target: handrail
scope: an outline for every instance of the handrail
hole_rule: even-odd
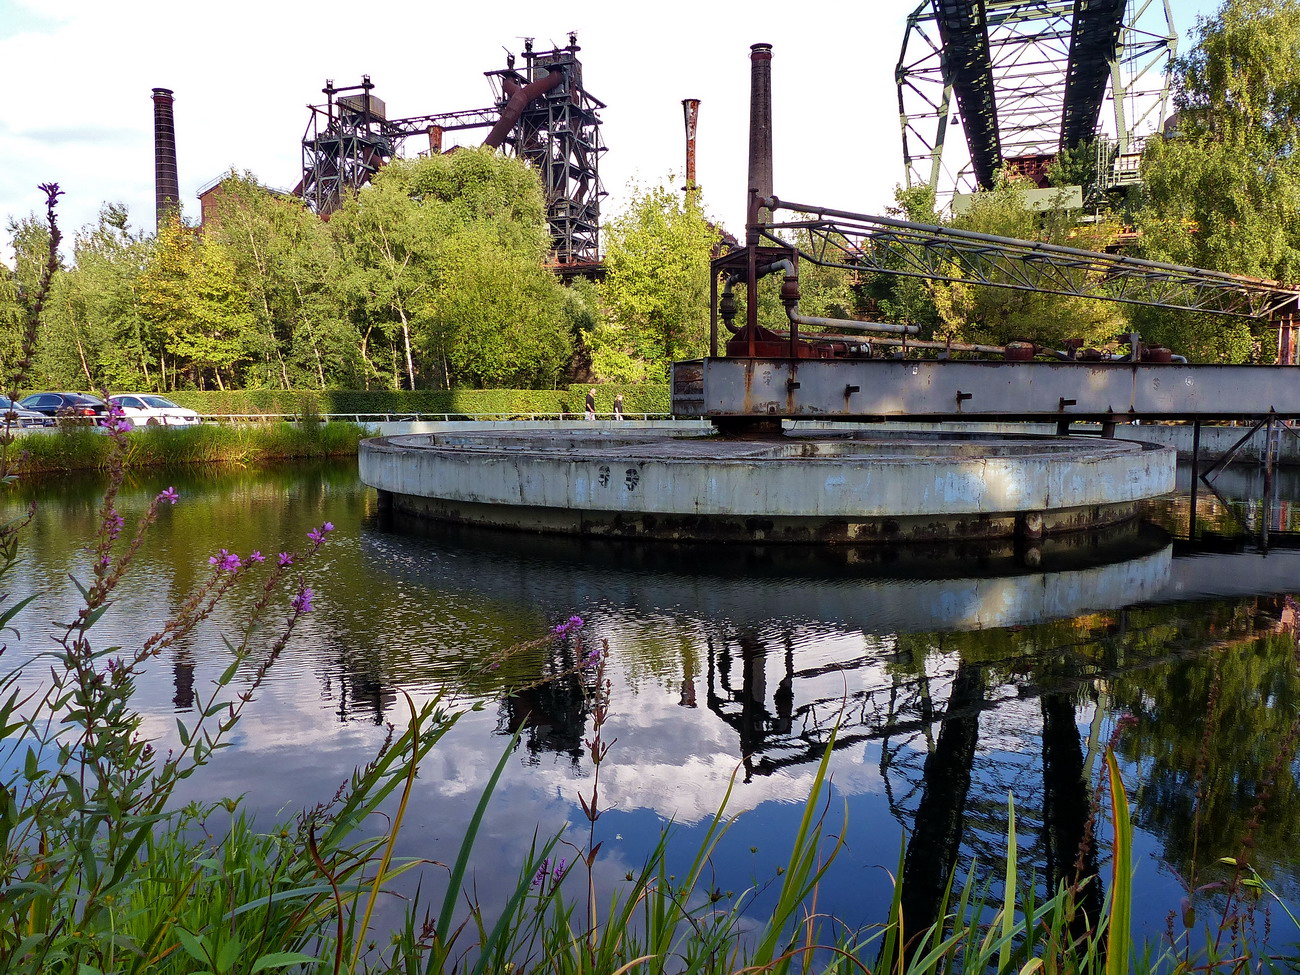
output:
[[[393,413],[361,412],[312,414],[308,417],[297,413],[199,414],[204,422],[260,422],[281,420],[290,421],[301,421],[305,419],[334,420],[359,423],[368,422],[416,422],[491,421],[508,420],[531,421],[556,420],[584,420],[585,412],[535,413],[523,413],[511,411],[497,411],[484,413],[451,412],[447,413],[398,412]],[[672,414],[668,412],[641,412],[623,411],[622,420],[672,419]],[[596,419],[613,420],[619,419],[613,412],[595,413]]]

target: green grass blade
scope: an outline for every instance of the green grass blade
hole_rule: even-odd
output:
[[[1111,812],[1114,837],[1113,844],[1110,910],[1107,935],[1106,975],[1127,975],[1132,947],[1131,919],[1132,907],[1132,827],[1127,796],[1113,750],[1108,749],[1105,756],[1111,799]]]

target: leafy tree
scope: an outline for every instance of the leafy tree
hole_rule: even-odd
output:
[[[606,277],[600,293],[607,316],[605,325],[585,334],[594,368],[600,378],[635,381],[647,374],[659,379],[671,361],[706,353],[709,327],[709,260],[721,233],[705,217],[695,196],[688,199],[662,185],[650,190],[635,190],[625,211],[605,226]]]
[[[213,218],[205,228],[207,237],[220,243],[233,262],[237,279],[249,296],[249,309],[260,337],[261,361],[250,369],[250,383],[271,387],[334,386],[356,384],[364,372],[356,329],[341,311],[345,304],[339,291],[343,274],[339,252],[328,226],[296,199],[273,193],[259,185],[251,175],[231,173],[220,185]]]
[[[259,352],[248,294],[237,283],[234,263],[217,240],[205,240],[194,230],[174,221],[161,228],[155,248],[140,278],[140,300],[142,319],[161,336],[162,356],[160,367],[169,388],[182,382],[204,389],[209,379],[219,388],[240,384],[241,368]]]
[[[350,272],[343,286],[358,297],[362,354],[371,359],[372,332],[393,351],[395,381],[415,389],[422,373],[431,385],[481,384],[504,381],[504,377],[545,385],[553,384],[570,355],[570,332],[561,283],[543,266],[550,248],[539,177],[524,164],[488,149],[468,150],[389,165],[330,220]]]
[[[130,231],[127,210],[119,204],[105,204],[96,223],[76,234],[73,266],[57,278],[47,317],[49,325],[41,334],[35,374],[39,385],[80,388],[153,388],[157,379],[157,348],[150,348],[148,332],[138,301],[139,279],[151,249],[150,242]]]
[[[928,338],[998,345],[1021,338],[1057,348],[1066,339],[1081,338],[1088,347],[1108,345],[1128,324],[1123,312],[1114,303],[1003,288],[935,281],[925,283],[933,300],[937,319]],[[1020,192],[1024,183],[1000,172],[994,190],[976,195],[968,209],[950,222],[957,228],[999,236],[1036,240],[1101,251],[1116,228],[1106,225],[1078,225],[1076,211],[1066,209],[1032,210],[1024,206]]]
[[[1300,4],[1295,0],[1227,0],[1214,16],[1198,21],[1196,46],[1177,62],[1175,75],[1176,133],[1149,141],[1143,160],[1144,200],[1136,219],[1146,257],[1270,279],[1300,281],[1300,161],[1296,153],[1300,120]],[[1220,317],[1191,317],[1143,311],[1135,319],[1147,338],[1184,349],[1197,358],[1233,362],[1273,357],[1272,337],[1263,328]]]

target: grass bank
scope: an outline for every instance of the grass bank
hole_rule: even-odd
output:
[[[117,461],[128,469],[168,465],[211,463],[254,464],[271,460],[355,455],[366,430],[362,425],[340,422],[299,424],[285,422],[268,424],[210,425],[176,428],[153,427],[134,430],[125,436],[125,447]],[[21,455],[20,470],[27,474],[109,469],[118,450],[112,438],[93,428],[71,428],[52,433],[33,433],[16,436],[9,449],[11,456]]]

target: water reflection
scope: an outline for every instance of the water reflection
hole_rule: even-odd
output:
[[[1001,870],[1009,792],[1015,795],[1024,865],[1044,889],[1060,878],[1096,872],[1107,838],[1094,835],[1093,790],[1104,746],[1113,739],[1125,764],[1148,870],[1140,870],[1139,918],[1154,933],[1190,883],[1210,882],[1250,836],[1262,867],[1283,890],[1294,887],[1300,802],[1289,757],[1300,700],[1291,594],[1300,590],[1300,548],[1274,528],[1266,550],[1212,505],[1195,544],[1187,538],[1186,501],[1151,507],[1152,527],[1047,542],[1036,548],[842,549],[695,548],[536,538],[385,522],[349,467],[322,465],[265,472],[207,472],[180,480],[183,502],[160,522],[137,579],[97,630],[104,642],[137,639],[204,570],[211,550],[288,549],[326,518],[337,525],[316,582],[319,609],[276,669],[238,743],[192,783],[194,794],[245,794],[266,816],[326,798],[402,715],[403,692],[479,703],[443,741],[420,776],[401,853],[445,859],[509,735],[523,741],[487,816],[478,866],[484,903],[510,885],[537,823],[543,833],[580,818],[574,799],[585,775],[591,675],[576,668],[576,645],[560,640],[505,654],[575,612],[586,618],[585,639],[609,642],[614,707],[606,735],[619,739],[600,786],[610,805],[601,876],[612,883],[646,854],[668,819],[688,838],[713,812],[736,769],[735,808],[748,810],[719,857],[720,884],[744,888],[759,871],[749,846],[773,862],[813,770],[838,726],[832,773],[849,815],[849,847],[823,885],[821,907],[859,922],[883,917],[890,893],[875,867],[896,865],[905,830],[909,915],[922,919],[950,874]],[[76,595],[64,579],[86,567],[78,542],[93,530],[98,485],[72,479],[35,488],[44,498],[15,587],[40,593],[34,619],[62,618]],[[175,710],[189,708],[224,663],[217,632],[239,620],[238,602],[212,628],[178,649],[141,683],[148,732],[166,741]],[[129,518],[175,475],[143,475],[126,487],[121,504]]]

